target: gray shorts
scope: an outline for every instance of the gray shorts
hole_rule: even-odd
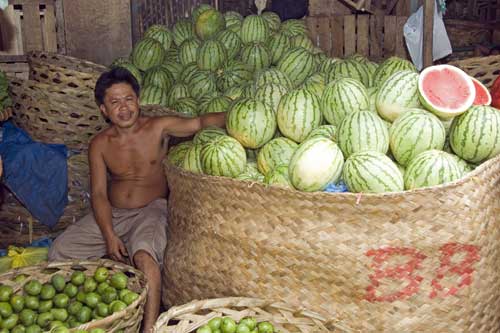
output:
[[[130,209],[112,208],[112,218],[113,228],[118,237],[125,243],[130,261],[139,250],[144,250],[154,258],[160,266],[163,264],[163,257],[167,241],[166,235],[167,219],[167,203],[166,199],[156,199],[145,207]],[[103,257],[106,253],[106,244],[99,227],[92,212],[80,220],[66,229],[53,243],[49,251],[49,261],[55,261],[71,259],[97,259]]]

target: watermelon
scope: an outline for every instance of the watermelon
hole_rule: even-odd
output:
[[[166,49],[165,55],[164,62],[178,62],[178,48],[176,47],[172,47],[167,50]]]
[[[253,74],[249,65],[236,61],[229,61],[218,74],[217,82],[217,86],[219,90],[224,91],[232,87],[241,86],[245,84],[252,79]]]
[[[306,139],[310,139],[316,137],[322,137],[327,138],[337,143],[337,139],[338,131],[335,125],[322,125],[312,130]]]
[[[140,86],[142,86],[142,76],[141,72],[134,64],[130,63],[121,63],[115,67],[119,67],[127,69],[134,77],[139,85]]]
[[[454,119],[452,123],[449,136],[451,146],[456,155],[469,162],[476,163],[481,163],[500,154],[500,111],[490,106],[472,106],[469,110]]]
[[[208,40],[203,42],[201,46],[197,51],[197,64],[199,69],[204,70],[215,71],[220,68],[226,62],[227,58],[226,50],[223,44],[217,40]]]
[[[270,11],[266,11],[261,14],[261,17],[265,19],[268,25],[270,30],[274,32],[279,30],[279,29],[281,25],[281,20],[279,16],[279,15],[274,12]]]
[[[286,35],[282,33],[276,33],[271,36],[267,42],[267,47],[270,52],[271,64],[276,65],[283,56],[291,47],[291,43],[290,38]]]
[[[384,83],[380,85],[376,97],[376,109],[380,116],[387,121],[392,122],[401,114],[405,112],[409,108],[420,108],[421,106],[419,99],[418,84],[419,75],[412,71],[404,70],[406,71],[399,71],[388,77]]]
[[[227,135],[226,131],[225,130],[215,126],[210,126],[201,130],[196,133],[193,139],[193,143],[195,144],[199,144],[203,145],[209,142],[215,138],[222,135]]]
[[[132,61],[135,66],[140,70],[145,71],[153,67],[161,65],[163,63],[165,56],[165,50],[161,43],[155,39],[149,38],[144,38],[135,45],[132,51],[131,56]]]
[[[210,100],[201,108],[200,115],[208,113],[221,112],[227,112],[229,109],[231,105],[232,101],[229,97],[225,96],[218,96],[216,97],[210,98]]]
[[[205,144],[202,149],[200,154],[202,167],[204,172],[209,175],[217,176],[236,177],[240,174],[245,171],[247,161],[245,150],[237,140],[228,136],[222,135],[214,138]]]
[[[112,63],[110,64],[110,68],[117,67],[118,67],[122,64],[131,63],[131,60],[127,57],[119,57],[115,59],[114,59]]]
[[[271,186],[275,186],[293,189],[293,185],[290,180],[289,175],[289,170],[288,165],[281,165],[273,169],[268,173],[265,175],[264,179],[264,183]]]
[[[240,33],[240,37],[243,43],[247,44],[254,43],[264,43],[267,41],[270,31],[267,21],[262,16],[254,15],[250,15],[244,18]]]
[[[193,145],[193,141],[185,141],[171,147],[167,155],[167,161],[172,164],[176,166],[181,167],[183,166],[184,158],[189,148]]]
[[[195,75],[190,81],[188,86],[190,93],[190,95],[199,99],[201,97],[207,94],[213,93],[217,91],[216,83],[216,79],[214,74],[208,71],[201,71]]]
[[[444,127],[440,120],[432,114],[424,110],[418,109],[412,109],[399,117],[395,120],[390,129],[390,146],[392,154],[398,163],[405,167],[416,155],[424,151],[435,149],[442,150],[444,146],[446,136],[446,132]]]
[[[475,98],[473,102],[473,105],[490,105],[492,100],[492,98],[489,91],[488,90],[480,81],[473,77],[471,77],[472,80],[474,85],[475,91]]]
[[[233,11],[227,11],[224,15],[225,20],[226,24],[226,28],[228,28],[232,26],[241,26],[241,25],[243,21],[243,17],[240,13]]]
[[[180,63],[185,66],[190,63],[196,62],[197,60],[197,56],[198,48],[199,48],[201,44],[199,40],[195,38],[191,38],[184,41],[180,46],[178,55]]]
[[[270,140],[276,131],[276,119],[271,107],[258,100],[247,98],[242,98],[234,103],[228,112],[226,119],[226,127],[229,134],[240,142],[244,147],[251,148],[258,148],[262,146]]]
[[[357,80],[362,83],[366,87],[370,87],[372,84],[372,77],[370,72],[366,64],[362,63],[352,60],[339,60],[333,65],[331,70],[327,74],[327,82],[331,82],[337,79],[342,78],[349,78]]]
[[[283,137],[279,137],[271,140],[262,147],[259,151],[257,157],[257,163],[258,169],[262,174],[266,175],[273,169],[281,165],[288,165],[294,153],[298,148],[298,144],[291,140]]]
[[[494,108],[500,109],[500,76],[497,76],[490,88],[490,91],[492,99],[491,106],[496,107]]]
[[[338,61],[339,63],[340,59],[338,58],[331,58],[327,57],[327,58],[322,60],[319,65],[318,67],[318,71],[322,73],[327,74],[333,70],[333,68]]]
[[[214,36],[225,28],[225,20],[223,15],[218,11],[214,9],[207,9],[200,14],[196,19],[195,24],[195,31],[198,37],[203,40],[206,40]]]
[[[179,80],[179,77],[181,72],[183,68],[182,64],[178,63],[179,62],[168,61],[166,62],[164,62],[161,66],[168,71],[172,75],[174,82]]]
[[[185,65],[182,69],[182,70],[179,75],[179,81],[186,84],[189,84],[190,82],[200,71],[196,62],[192,62]]]
[[[280,29],[281,32],[290,37],[293,37],[297,35],[307,35],[308,30],[305,24],[305,21],[296,19],[290,19],[283,22],[282,23]]]
[[[448,183],[460,178],[463,176],[462,170],[454,156],[448,153],[438,150],[429,150],[421,153],[411,160],[406,169],[404,177],[405,189],[410,190],[418,188],[433,186]]]
[[[172,74],[161,65],[161,66],[152,67],[145,72],[143,82],[144,86],[154,85],[159,87],[165,90],[169,90],[172,86],[174,82],[174,78]]]
[[[169,50],[171,45],[173,41],[173,36],[169,29],[166,26],[162,25],[153,25],[148,28],[144,34],[144,38],[151,38],[156,40],[161,43],[165,50]]]
[[[241,48],[242,42],[238,34],[230,30],[224,30],[217,34],[216,39],[220,41],[225,48],[226,49],[227,57],[230,60],[236,57],[239,53]]]
[[[201,14],[206,11],[209,10],[214,10],[214,9],[211,5],[203,3],[200,4],[192,9],[191,16],[193,23],[197,23],[196,22]]]
[[[322,117],[318,98],[314,94],[307,90],[303,89],[296,89],[283,96],[278,106],[277,117],[278,126],[281,133],[285,136],[299,143],[305,140],[305,139],[313,129],[318,127],[322,121]]]
[[[249,98],[253,98],[255,95],[255,89],[254,85],[250,82],[248,82],[248,83],[242,86],[242,93],[241,97]]]
[[[292,48],[292,49],[285,53],[278,63],[277,68],[288,76],[291,80],[294,86],[298,86],[308,77],[312,74],[315,68],[314,56],[310,52],[305,49],[301,47]]]
[[[182,168],[188,171],[195,173],[202,174],[203,172],[200,156],[202,145],[198,144],[193,144],[187,151],[184,158],[182,166]]]
[[[299,34],[290,38],[291,46],[294,47],[301,47],[311,52],[313,51],[314,47],[313,43],[310,38],[306,35]]]
[[[321,110],[327,122],[332,125],[339,126],[343,119],[347,114],[363,110],[369,109],[369,100],[365,86],[358,81],[350,78],[341,78],[330,83],[325,87],[323,95],[321,99]]]
[[[360,111],[351,113],[345,116],[339,127],[338,143],[345,157],[347,158],[354,153],[369,150],[383,153],[387,153],[389,146],[389,132],[386,126],[380,118],[375,114],[367,110]]]
[[[277,113],[278,106],[281,99],[288,91],[284,86],[277,84],[273,83],[269,83],[261,86],[256,89],[255,98],[263,102],[271,107],[275,114]]]
[[[181,44],[186,40],[191,39],[195,37],[195,30],[193,22],[187,19],[183,18],[177,21],[174,26],[172,30],[174,42],[176,46],[180,47]]]
[[[267,49],[265,46],[258,43],[247,44],[242,50],[241,55],[241,60],[249,66],[252,71],[258,71],[265,68],[269,67],[270,63],[270,57]]]
[[[223,94],[227,97],[234,101],[242,97],[243,92],[243,88],[240,86],[234,86],[225,90]]]
[[[380,64],[376,70],[373,75],[373,84],[377,87],[384,83],[387,78],[395,73],[399,71],[405,70],[409,70],[417,72],[416,68],[410,61],[397,57],[390,57]]]
[[[361,192],[372,193],[379,193],[403,191],[404,185],[403,176],[395,163],[383,153],[375,151],[361,151],[353,154],[346,160],[342,174],[342,178],[345,182],[349,191],[357,193]]]
[[[181,98],[188,97],[190,97],[189,91],[187,86],[181,83],[177,83],[172,86],[172,87],[169,93],[168,94],[167,101],[167,105],[170,106],[174,105],[177,100]]]
[[[255,77],[255,84],[256,90],[263,85],[272,83],[281,85],[289,90],[293,88],[292,82],[288,76],[277,68],[269,68],[256,72]]]
[[[157,105],[168,106],[168,96],[165,90],[157,86],[151,85],[143,88],[140,93],[140,97],[139,101],[141,106],[146,105]]]
[[[326,84],[325,85],[326,80],[324,74],[318,72],[312,75],[304,81],[304,83],[300,86],[303,88],[307,89],[312,92],[315,93],[319,100],[320,99],[321,99],[323,95]]]
[[[178,98],[173,104],[172,107],[176,112],[188,115],[194,117],[198,115],[198,103],[194,98],[188,97]]]
[[[425,108],[444,119],[448,119],[464,113],[473,103],[475,98],[475,91],[474,84],[470,76],[457,67],[449,65],[436,65],[425,68],[421,73],[418,82],[419,97]]]
[[[291,182],[296,189],[303,191],[310,192],[323,190],[331,182],[336,182],[339,178],[341,174],[344,161],[343,155],[336,143],[326,138],[316,137],[301,143],[293,155],[289,165],[289,175]]]
[[[248,181],[262,183],[264,182],[264,175],[260,174],[259,172],[255,173],[245,170],[244,172],[235,177],[235,179],[236,179],[244,181]]]

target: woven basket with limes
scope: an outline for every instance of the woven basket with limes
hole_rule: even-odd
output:
[[[81,260],[49,263],[15,269],[0,275],[0,333],[31,333],[44,332],[63,333],[67,332],[90,333],[134,333],[139,331],[143,313],[143,307],[146,300],[147,286],[144,274],[132,267],[108,260],[88,261]]]

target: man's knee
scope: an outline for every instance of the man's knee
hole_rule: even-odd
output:
[[[158,264],[151,254],[144,250],[139,250],[133,255],[133,260],[135,264],[139,268],[152,265],[159,266]]]

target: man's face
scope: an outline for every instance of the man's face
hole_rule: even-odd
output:
[[[139,107],[138,98],[133,89],[128,83],[117,83],[105,90],[104,104],[100,105],[100,109],[107,118],[115,125],[122,128],[129,128],[135,123],[139,116]]]

